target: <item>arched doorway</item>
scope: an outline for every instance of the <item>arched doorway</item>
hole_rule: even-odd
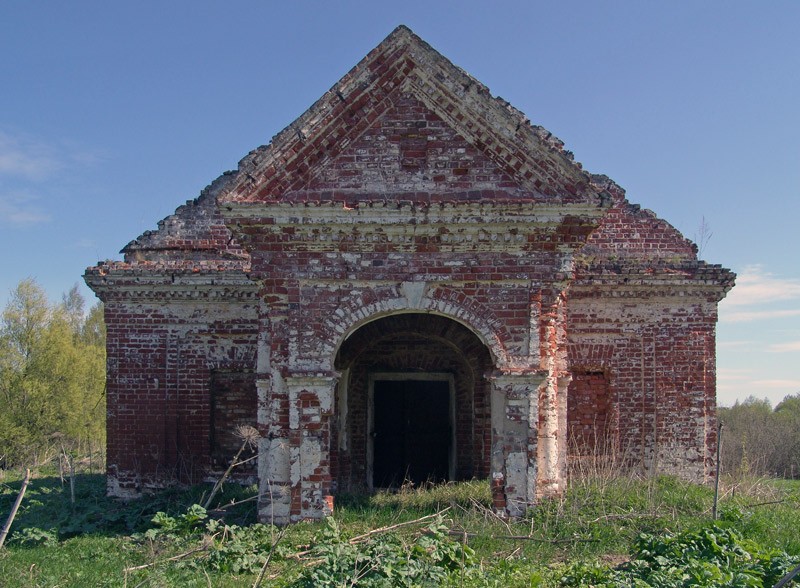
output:
[[[341,376],[336,392],[337,418],[331,449],[332,477],[339,491],[354,491],[379,487],[395,487],[405,482],[460,480],[488,476],[490,465],[491,425],[490,385],[485,376],[494,367],[489,351],[472,331],[452,319],[425,313],[402,313],[369,322],[351,334],[339,348],[335,364]]]

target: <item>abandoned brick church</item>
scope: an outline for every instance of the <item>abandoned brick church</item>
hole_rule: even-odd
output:
[[[703,481],[711,471],[716,438],[715,341],[717,305],[734,283],[732,271],[697,260],[697,248],[669,224],[626,200],[623,190],[606,177],[586,173],[556,139],[403,27],[399,27],[293,123],[190,201],[124,248],[124,261],[106,261],[88,269],[84,278],[104,303],[108,335],[108,491],[126,497],[175,481],[195,481],[223,468],[242,442],[234,435],[237,425],[255,425],[260,435],[257,458],[244,472],[260,482],[260,518],[284,522],[324,516],[335,494],[430,480],[491,479],[495,508],[513,516],[565,487],[569,461],[590,453],[617,452],[638,467]]]

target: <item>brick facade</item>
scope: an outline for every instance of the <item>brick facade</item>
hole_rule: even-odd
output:
[[[108,478],[110,494],[131,495],[172,480],[199,480],[236,449],[231,431],[237,424],[255,424],[261,435],[257,473],[262,491],[260,518],[284,522],[325,515],[332,493],[372,488],[376,445],[375,415],[386,401],[375,381],[440,381],[450,392],[442,453],[448,478],[491,477],[496,509],[515,516],[541,497],[563,491],[571,443],[579,453],[601,436],[646,470],[670,471],[700,481],[710,473],[715,430],[714,346],[717,303],[733,284],[733,273],[698,260],[695,247],[667,223],[627,202],[623,190],[605,177],[586,174],[559,142],[401,26],[290,126],[242,160],[237,171],[224,174],[198,197],[124,248],[125,261],[101,263],[87,270],[86,280],[105,303],[108,328]],[[424,451],[407,438],[411,453]]]

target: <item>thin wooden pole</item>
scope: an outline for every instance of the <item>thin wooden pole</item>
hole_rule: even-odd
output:
[[[721,419],[718,423],[716,457],[716,471],[715,480],[714,499],[712,513],[713,520],[717,520],[718,510],[717,511],[718,504],[720,469],[720,458],[721,440],[723,425]]]
[[[26,474],[21,487],[20,491],[12,508],[8,518],[0,534],[0,549],[2,547],[11,527],[12,523],[20,506],[30,480],[31,473],[30,469],[26,469]]]

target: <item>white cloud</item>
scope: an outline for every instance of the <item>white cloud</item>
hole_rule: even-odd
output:
[[[761,266],[748,266],[738,275],[735,286],[721,304],[721,308],[725,309],[731,306],[750,306],[757,305],[762,307],[766,304],[771,304],[778,301],[800,300],[800,279],[778,277],[771,273],[765,272]]]
[[[796,317],[800,316],[800,309],[790,309],[788,310],[769,310],[741,311],[729,313],[724,313],[720,312],[720,322],[731,323],[757,321],[771,319]]]
[[[717,380],[733,380],[738,381],[749,380],[752,373],[752,370],[746,368],[726,369],[721,368],[717,370]]]
[[[52,218],[45,201],[43,206],[36,202],[41,199],[46,201],[49,193],[54,185],[61,185],[60,180],[68,170],[72,173],[101,161],[102,157],[90,152],[71,142],[61,140],[45,141],[20,133],[10,133],[0,129],[0,225],[20,227],[26,227],[47,222]]]
[[[47,144],[19,136],[13,136],[0,131],[0,176],[20,177],[37,181],[42,180],[63,167],[63,162],[56,149]]]
[[[775,343],[768,346],[767,350],[768,352],[777,353],[796,352],[800,352],[800,341],[793,341],[789,342],[781,343]]]
[[[78,240],[73,244],[73,248],[83,249],[87,249],[95,247],[97,243],[91,239],[86,238],[82,238]]]
[[[781,277],[766,271],[760,265],[746,267],[737,278],[736,285],[730,293],[721,303],[719,309],[719,322],[728,323],[748,322],[772,319],[783,319],[800,316],[800,279]]]
[[[19,227],[24,227],[47,222],[51,220],[50,214],[36,203],[37,198],[28,194],[18,192],[7,194],[0,194],[0,224],[12,225]]]
[[[761,388],[776,389],[784,389],[788,391],[800,391],[800,379],[769,379],[765,380],[754,380],[752,383],[753,386]]]
[[[717,392],[720,393],[736,391],[737,392],[744,388],[751,388],[752,371],[747,369],[723,369],[721,368],[717,370]]]
[[[800,379],[752,379],[752,370],[742,369],[734,369],[732,370],[719,370],[717,378],[717,401],[720,406],[730,406],[751,396],[761,399],[766,398],[774,406],[788,395],[800,392]]]

